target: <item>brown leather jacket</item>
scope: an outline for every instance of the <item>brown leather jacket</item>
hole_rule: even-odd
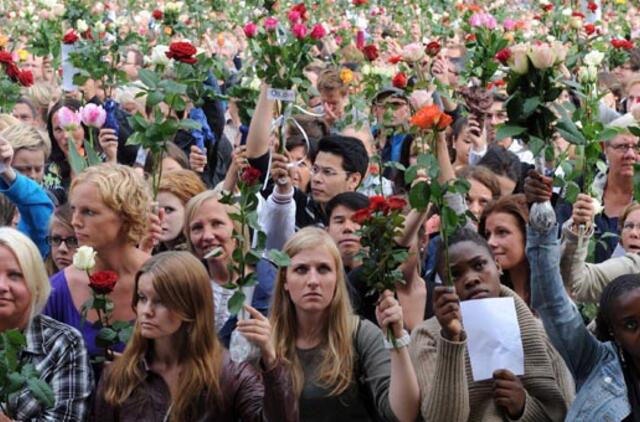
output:
[[[214,405],[204,405],[204,414],[194,422],[214,421],[219,422],[255,421],[298,422],[297,400],[294,396],[290,374],[283,364],[279,364],[271,370],[258,373],[252,365],[246,362],[239,364],[232,362],[226,351],[223,358],[223,368],[220,382],[223,399],[221,409]],[[149,370],[143,362],[147,373],[146,379],[120,407],[114,407],[104,401],[105,378],[104,374],[99,382],[92,414],[90,420],[103,422],[163,422],[171,403],[171,398],[169,388],[161,376]]]

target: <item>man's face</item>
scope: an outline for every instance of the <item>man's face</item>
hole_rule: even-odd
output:
[[[410,108],[408,102],[403,98],[394,96],[390,96],[380,101],[380,102],[374,106],[377,123],[389,127],[397,127],[407,122],[410,116]]]
[[[361,249],[360,237],[356,235],[356,231],[360,229],[360,225],[356,223],[351,219],[356,210],[353,210],[343,205],[339,205],[334,208],[331,214],[327,231],[333,239],[338,247],[343,260],[351,260]]]
[[[627,83],[634,75],[634,73],[632,69],[631,64],[627,62],[618,67],[613,70],[613,73],[617,76],[619,80],[623,85]]]
[[[19,103],[15,105],[12,113],[13,117],[14,117],[23,122],[30,125],[35,125],[35,119],[31,109],[29,106],[23,103]]]
[[[605,145],[605,153],[609,166],[610,173],[620,176],[629,177],[633,177],[634,173],[634,164],[640,160],[640,151],[637,150],[638,146],[638,138],[632,135],[619,134]]]
[[[630,111],[633,106],[640,104],[640,83],[634,83],[634,84],[630,86],[627,92],[627,110]]]
[[[23,148],[16,151],[12,162],[12,167],[19,173],[39,183],[42,183],[44,177],[45,153],[40,149],[32,150]]]
[[[504,108],[504,102],[494,101],[490,109],[488,130],[489,141],[491,142],[495,141],[495,137],[498,126],[506,122],[508,118],[506,110]],[[505,138],[497,142],[497,144],[506,148],[510,146],[511,142],[511,138]]]
[[[129,51],[126,56],[126,59],[122,67],[127,75],[127,77],[130,81],[134,81],[138,79],[138,70],[139,66],[136,63],[136,55],[134,51]]]
[[[317,154],[311,173],[312,174],[311,181],[312,194],[315,201],[319,203],[325,203],[339,193],[350,191],[355,191],[361,178],[359,173],[346,172],[343,167],[343,158],[337,155],[322,151]]]

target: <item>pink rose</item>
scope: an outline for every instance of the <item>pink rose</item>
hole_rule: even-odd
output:
[[[269,31],[273,31],[277,28],[278,22],[279,21],[275,18],[273,17],[269,17],[264,20],[264,26],[265,30]]]
[[[508,18],[503,21],[503,25],[506,31],[513,31],[516,27],[516,21]]]
[[[407,45],[403,48],[402,55],[403,60],[409,63],[414,63],[422,60],[425,54],[424,47],[421,43],[412,43]]]
[[[299,39],[304,39],[307,33],[307,29],[305,25],[301,23],[296,23],[298,24],[293,25],[292,32],[295,37]]]
[[[252,22],[248,22],[243,28],[245,36],[248,38],[254,38],[257,34],[258,28],[256,24]]]
[[[544,43],[539,45],[533,46],[529,52],[528,55],[534,67],[541,70],[549,68],[553,66],[556,61],[556,55],[554,51],[550,45]]]
[[[326,31],[322,24],[317,24],[315,25],[314,25],[310,34],[311,38],[318,40],[322,39],[326,34]]]
[[[83,107],[81,107],[79,112],[81,119],[82,123],[86,126],[100,128],[104,125],[106,118],[106,112],[103,107],[92,103],[89,103]]]
[[[492,30],[497,26],[496,20],[491,14],[482,12],[483,13],[474,13],[470,18],[469,22],[471,26],[476,27],[483,27]]]
[[[62,107],[57,113],[59,124],[65,131],[74,130],[79,127],[81,123],[81,119],[79,113],[70,109],[67,107]]]
[[[365,34],[363,30],[358,30],[356,34],[356,47],[361,50],[364,48],[365,44]]]
[[[289,22],[293,25],[300,22],[301,16],[299,12],[294,10],[293,10],[289,12],[288,17]]]
[[[416,111],[424,106],[432,104],[433,100],[432,94],[426,90],[416,90],[411,93],[409,100],[412,106]]]

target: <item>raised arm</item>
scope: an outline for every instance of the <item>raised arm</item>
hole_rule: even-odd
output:
[[[274,110],[274,101],[267,98],[268,85],[262,84],[260,93],[250,125],[247,141],[247,154],[248,158],[257,158],[267,153],[269,149],[269,140],[271,133],[271,127]]]

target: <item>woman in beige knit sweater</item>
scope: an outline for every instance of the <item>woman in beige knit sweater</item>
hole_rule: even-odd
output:
[[[563,421],[574,394],[573,380],[561,357],[549,342],[542,326],[533,315],[525,303],[511,290],[500,285],[499,270],[486,242],[478,233],[468,229],[460,229],[449,241],[449,255],[451,271],[455,288],[442,286],[436,288],[434,294],[434,308],[436,316],[424,322],[413,331],[410,352],[416,371],[421,392],[421,415],[426,422],[506,421],[511,420],[538,422],[547,421]],[[507,370],[496,371],[491,380],[473,381],[459,301],[492,297],[514,297],[523,346],[525,375],[517,376]],[[437,261],[437,271],[443,280],[444,260],[441,255]]]

